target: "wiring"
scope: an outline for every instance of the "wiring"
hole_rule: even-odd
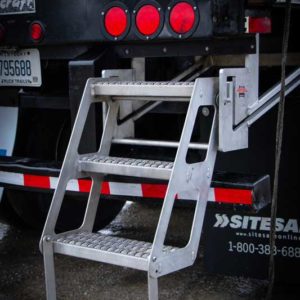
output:
[[[271,218],[270,241],[270,249],[274,249],[276,241],[275,242],[276,226],[277,207],[278,197],[278,185],[280,173],[280,168],[282,148],[284,125],[285,99],[285,88],[286,68],[287,54],[289,41],[292,3],[291,0],[286,0],[285,18],[282,48],[281,75],[281,85],[280,100],[278,108],[276,136],[275,163],[275,168],[273,186],[273,194],[271,208]],[[271,251],[269,263],[269,284],[267,294],[267,299],[271,299],[273,291],[275,278],[275,264],[274,253],[275,252]]]

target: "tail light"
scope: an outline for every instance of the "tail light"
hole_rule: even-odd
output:
[[[180,38],[185,37],[186,37],[192,34],[198,23],[198,14],[197,7],[190,2],[184,1],[179,1],[181,2],[176,2],[173,6],[168,8],[169,12],[169,26],[172,32]]]
[[[41,23],[37,22],[34,22],[30,24],[30,36],[33,41],[37,42],[42,40],[44,36],[44,29]]]
[[[101,14],[104,16],[104,21],[103,23],[105,31],[108,35],[108,37],[117,40],[125,36],[129,28],[129,24],[128,11],[126,8],[119,6],[113,6],[106,10],[107,11]]]
[[[147,39],[152,38],[158,35],[163,25],[163,16],[161,13],[161,8],[156,4],[147,4],[135,8],[134,12],[135,16],[135,19],[134,19],[137,31],[138,31],[138,35],[142,37]]]
[[[271,33],[272,31],[272,23],[271,18],[267,17],[247,17],[246,22],[246,32],[249,33]]]

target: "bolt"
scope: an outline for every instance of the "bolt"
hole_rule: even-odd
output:
[[[128,12],[128,10],[125,10],[126,15]]]
[[[192,8],[195,10],[197,10],[197,7],[195,6]]]
[[[161,11],[161,8],[160,7],[156,8],[159,10],[157,11]]]
[[[128,55],[129,55],[129,51],[130,53],[129,49],[125,49],[125,54]]]
[[[254,49],[256,47],[253,45],[251,45],[251,49]]]
[[[49,236],[47,236],[46,239],[47,242],[51,241],[51,237]]]
[[[208,117],[210,113],[210,111],[208,107],[203,107],[202,110],[202,114],[206,117]]]
[[[166,8],[169,10],[171,10],[171,7]]]
[[[192,260],[196,259],[195,258],[195,251],[192,251]]]
[[[103,12],[101,12],[101,14],[103,17],[105,13]]]
[[[206,53],[207,52],[209,51],[209,47],[207,45],[205,48]]]
[[[118,39],[118,37],[114,37],[114,40],[117,41]]]
[[[186,181],[189,182],[191,180],[192,176],[192,171],[189,169],[186,175]]]
[[[149,36],[146,36],[146,39],[149,40]]]
[[[155,257],[156,256],[152,257],[152,261],[154,262],[158,259]]]
[[[180,33],[178,36],[181,40],[182,36]]]
[[[136,10],[133,10],[133,14],[136,14]]]
[[[210,168],[207,168],[207,175],[206,173],[208,179],[209,177],[210,179]]]
[[[95,96],[95,88],[93,84],[91,87],[91,95],[94,96]]]
[[[165,47],[162,49],[163,53],[167,53],[167,48]]]

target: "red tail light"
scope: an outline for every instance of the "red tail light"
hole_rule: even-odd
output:
[[[42,39],[44,36],[44,29],[42,25],[38,22],[32,22],[30,26],[30,35],[32,40],[36,42],[42,40]]]
[[[136,15],[135,21],[137,29],[138,29],[139,33],[148,38],[151,36],[155,35],[159,30],[161,26],[162,20],[161,22],[160,8],[157,7],[153,5],[148,4],[142,6],[137,10]]]
[[[246,29],[247,33],[271,33],[272,31],[272,23],[270,18],[268,17],[248,17],[247,20],[247,27]]]
[[[196,7],[191,4],[191,3],[186,2],[182,1],[184,2],[179,2],[175,4],[171,9],[170,7],[169,20],[169,24],[173,32],[174,32],[179,35],[184,35],[190,33],[195,26],[196,24]]]
[[[129,25],[127,13],[125,9],[121,7],[117,6],[114,6],[107,10],[104,17],[104,26],[106,31],[110,36],[115,38],[116,39],[120,37],[125,34]]]

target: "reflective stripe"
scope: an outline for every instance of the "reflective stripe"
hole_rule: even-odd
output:
[[[58,181],[58,178],[56,177],[50,177],[50,189],[56,189]]]
[[[93,181],[89,180],[80,179],[78,180],[79,190],[81,192],[89,192],[91,188],[92,182]],[[67,189],[68,191],[68,188]]]
[[[143,196],[149,198],[164,198],[166,192],[167,186],[168,185],[156,184],[157,185],[151,184],[142,184],[142,188]]]
[[[5,184],[9,184],[21,186],[24,186],[24,178],[23,174],[7,172],[3,171],[0,171],[0,182],[4,183]]]
[[[253,204],[253,198],[252,191],[250,190],[235,189],[215,188],[215,197],[217,202],[228,203],[242,204],[249,205]]]
[[[141,184],[127,183],[122,183],[110,182],[109,185],[110,187],[110,191],[112,195],[124,195],[128,196],[145,197],[145,195],[143,195],[142,186]]]
[[[44,176],[40,176],[34,175],[24,174],[24,186],[29,187],[36,187],[44,189],[50,189],[50,177]]]
[[[113,195],[128,196],[160,199],[164,198],[166,192],[167,186],[166,184],[133,183],[107,182],[103,182],[101,192],[104,195]],[[42,176],[27,174],[22,174],[10,172],[0,171],[0,182],[7,184],[42,189],[49,189],[53,190],[57,187],[58,179],[57,177]],[[243,189],[215,188],[210,188],[209,193],[208,201],[222,203],[236,204],[253,205],[253,195],[252,190]],[[67,185],[67,191],[87,193],[89,192],[92,184],[92,181],[88,179],[71,179]],[[176,197],[176,199],[185,200],[196,200],[196,195],[195,191],[190,191],[186,192],[180,192]]]

